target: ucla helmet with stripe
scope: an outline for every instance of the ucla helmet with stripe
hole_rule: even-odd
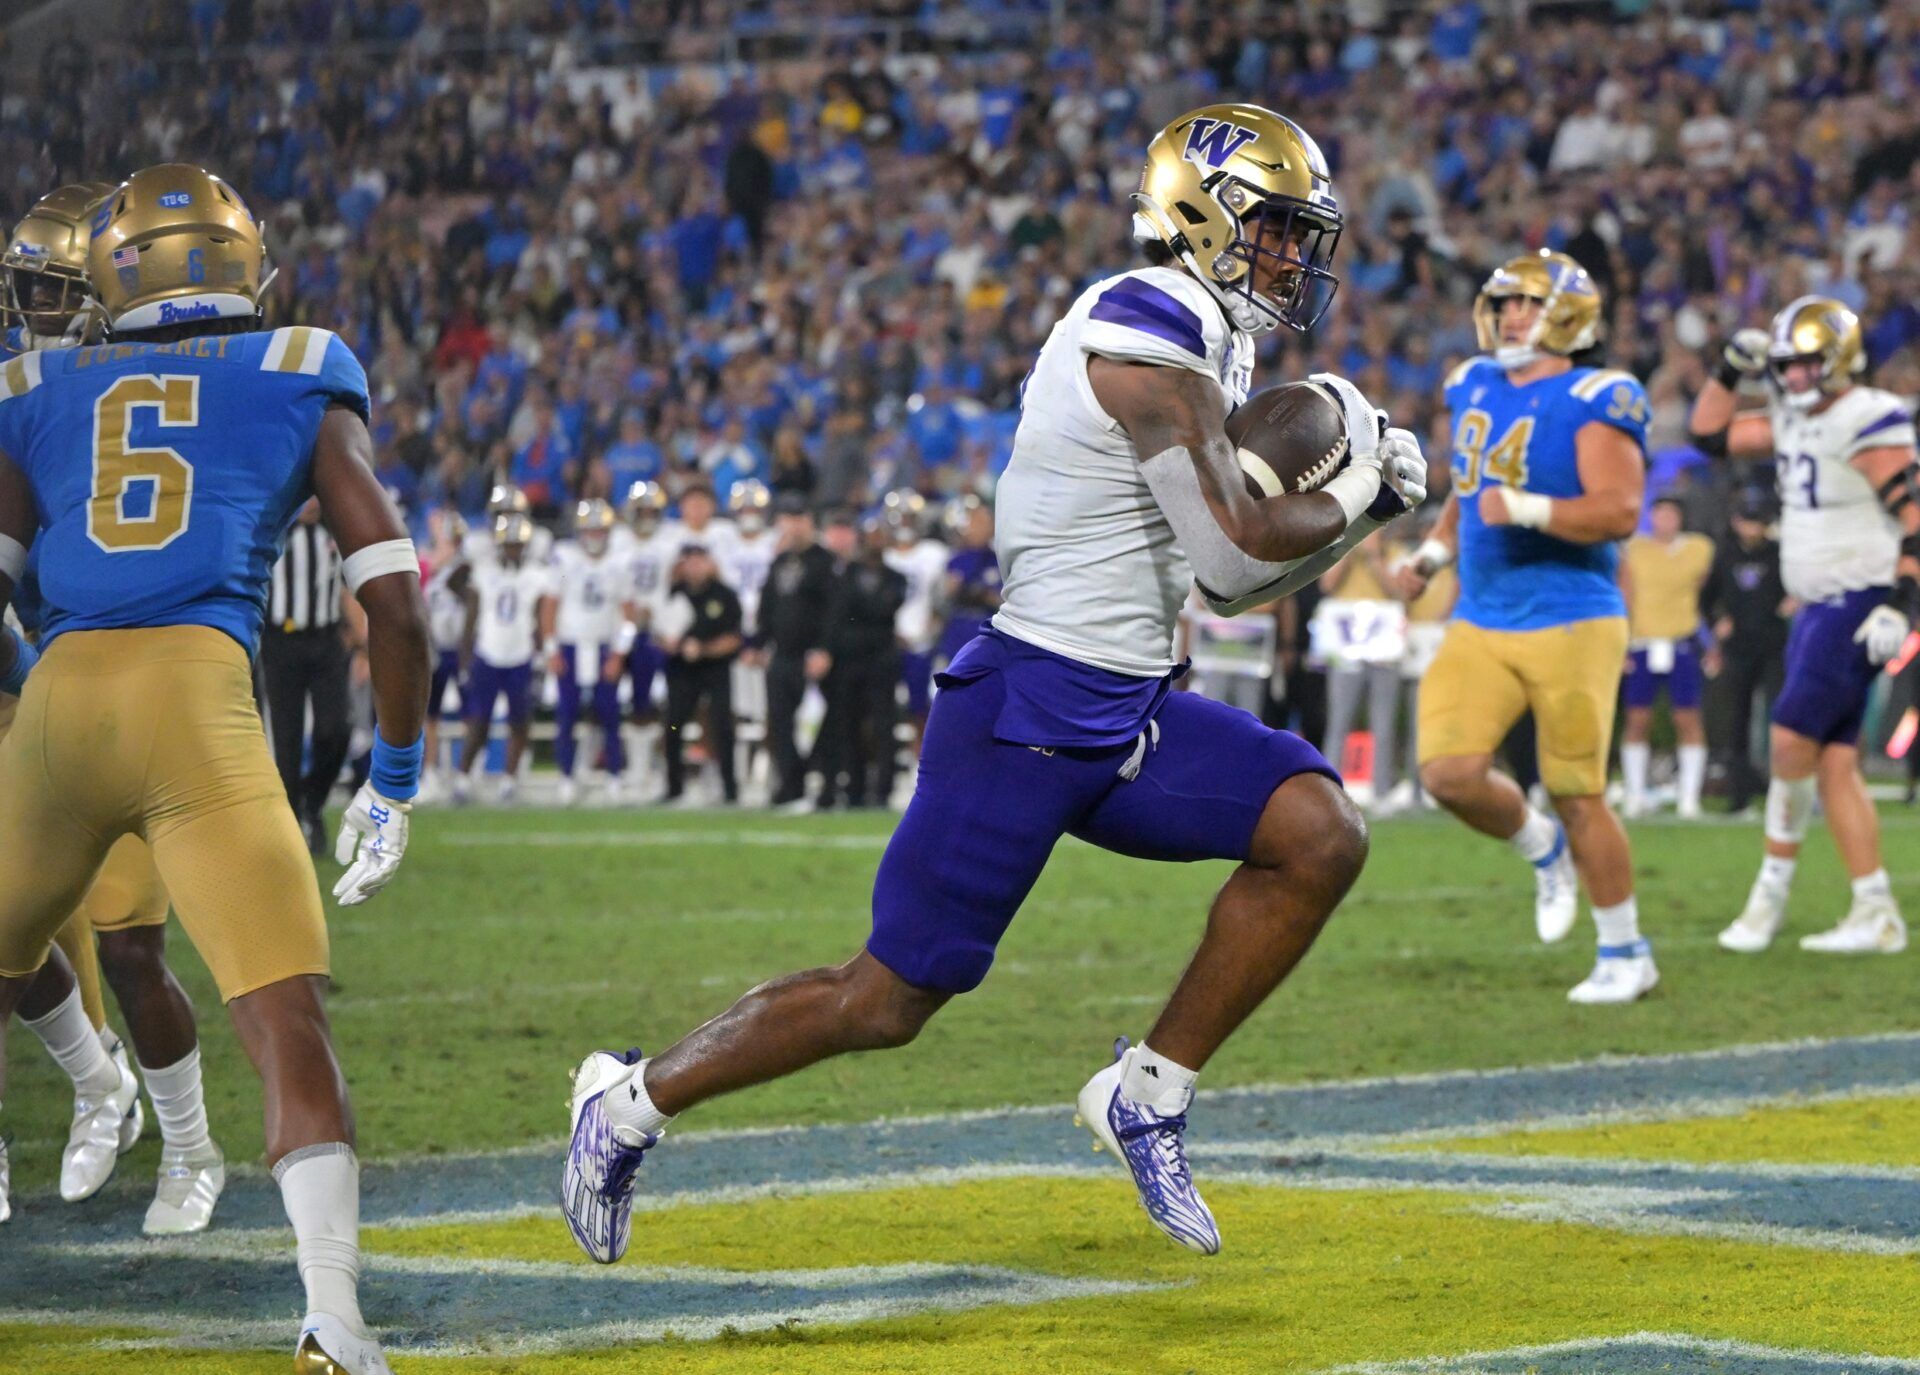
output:
[[[263,293],[271,278],[261,229],[237,193],[214,174],[188,164],[164,164],[141,169],[108,193],[93,214],[88,264],[93,290],[106,316],[109,333],[120,335],[193,322],[261,317]]]
[[[0,258],[0,268],[4,268],[4,292],[0,294],[0,321],[16,333],[13,342],[20,350],[87,343],[99,320],[88,282],[89,222],[95,206],[113,188],[105,183],[87,182],[62,186],[39,199],[14,229]]]

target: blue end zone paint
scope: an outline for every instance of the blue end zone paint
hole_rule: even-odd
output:
[[[1801,1350],[1783,1350],[1744,1343],[1695,1338],[1680,1334],[1641,1333],[1617,1338],[1601,1338],[1467,1355],[1341,1366],[1315,1375],[1592,1375],[1599,1370],[1614,1375],[1817,1375],[1920,1375],[1920,1361]]]
[[[1920,1034],[1527,1069],[1203,1094],[1192,1113],[1199,1175],[1295,1187],[1437,1188],[1501,1196],[1512,1213],[1647,1230],[1688,1230],[1764,1241],[1900,1249],[1920,1235],[1920,1172],[1716,1168],[1381,1152],[1368,1147],[1412,1132],[1518,1126],[1581,1114],[1685,1114],[1714,1099],[1788,1100],[1805,1095],[1920,1090]],[[639,1277],[613,1291],[579,1288],[598,1279],[473,1263],[382,1268],[371,1264],[366,1309],[383,1321],[407,1324],[403,1347],[476,1342],[485,1334],[555,1338],[615,1315],[656,1331],[730,1315],[762,1321],[864,1305],[853,1317],[1072,1296],[1045,1277],[958,1270],[905,1274],[896,1267],[812,1291],[804,1284],[768,1287],[751,1276]],[[198,1328],[289,1316],[298,1297],[289,1248],[271,1260],[220,1257],[216,1242],[241,1230],[284,1227],[278,1196],[262,1174],[234,1177],[203,1257],[173,1247],[151,1256],[80,1254],[88,1244],[135,1239],[152,1181],[122,1176],[87,1204],[65,1205],[48,1193],[16,1200],[16,1217],[0,1235],[0,1309],[68,1310],[88,1321],[103,1294],[116,1312],[178,1316]],[[1111,1163],[1090,1159],[1065,1103],[1054,1109],[757,1132],[678,1135],[644,1167],[640,1188],[650,1207],[742,1187],[869,1188],[892,1176],[971,1170],[1111,1175],[1114,1209],[1131,1207],[1131,1189]],[[560,1171],[559,1149],[366,1166],[362,1214],[368,1227],[458,1213],[551,1212]],[[823,1237],[822,1265],[844,1263]]]

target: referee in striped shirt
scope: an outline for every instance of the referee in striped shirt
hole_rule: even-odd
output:
[[[276,762],[294,811],[313,853],[320,854],[328,848],[322,810],[347,757],[351,738],[349,694],[351,624],[343,613],[345,593],[340,556],[329,533],[320,525],[318,501],[309,501],[290,530],[282,554],[274,567],[260,659],[268,722]],[[309,704],[312,716],[311,751],[304,751]]]

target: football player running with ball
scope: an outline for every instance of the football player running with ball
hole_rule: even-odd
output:
[[[1068,834],[1121,854],[1167,861],[1231,859],[1239,865],[1214,899],[1199,946],[1146,1039],[1091,1077],[1077,1103],[1096,1139],[1128,1166],[1150,1219],[1179,1244],[1211,1255],[1221,1237],[1189,1171],[1182,1134],[1196,1076],[1226,1039],[1298,963],[1363,867],[1368,832],[1329,764],[1307,743],[1226,705],[1172,689],[1183,668],[1171,659],[1177,617],[1194,584],[1226,615],[1287,595],[1424,496],[1425,465],[1409,433],[1378,434],[1375,414],[1347,382],[1321,379],[1343,396],[1353,457],[1320,491],[1262,499],[1250,495],[1223,423],[1247,394],[1256,334],[1311,325],[1329,295],[1341,214],[1320,149],[1295,123],[1257,106],[1216,104],[1176,118],[1150,144],[1133,226],[1153,265],[1095,283],[1055,326],[1028,379],[1012,461],[998,489],[996,551],[1006,575],[1001,609],[941,674],[924,741],[919,786],[878,868],[867,945],[847,962],[766,982],[653,1059],[595,1052],[576,1069],[562,1205],[582,1250],[606,1263],[626,1250],[636,1169],[674,1116],[712,1097],[789,1074],[835,1054],[906,1045],[951,997],[975,988],[1056,843]]]
[[[313,495],[344,556],[344,578],[366,611],[378,725],[369,780],[346,811],[336,857],[349,866],[333,893],[343,905],[363,902],[392,879],[406,847],[409,801],[417,790],[429,673],[426,616],[415,549],[373,472],[366,374],[347,346],[324,328],[260,329],[265,253],[259,227],[231,187],[198,167],[170,164],[140,171],[109,193],[92,220],[88,274],[106,318],[106,344],[23,355],[0,367],[0,605],[12,596],[41,517],[39,573],[45,620],[37,653],[15,634],[0,635],[0,683],[25,673],[17,719],[0,757],[0,1019],[10,1013],[115,841],[130,833],[144,838],[179,916],[228,1005],[240,1043],[263,1079],[266,1152],[295,1236],[307,1307],[293,1365],[308,1375],[386,1375],[387,1363],[358,1308],[359,1180],[351,1108],[326,1021],[328,938],[311,861],[269,753],[252,693],[251,657],[258,643],[270,571],[296,511]]]
[[[1775,456],[1783,505],[1781,551],[1784,588],[1801,605],[1788,636],[1785,681],[1773,707],[1763,863],[1742,913],[1718,937],[1724,949],[1751,953],[1767,948],[1784,923],[1786,900],[1817,792],[1851,882],[1851,908],[1834,929],[1801,938],[1802,949],[1826,953],[1898,953],[1906,946],[1906,930],[1882,862],[1878,819],[1860,770],[1858,736],[1878,668],[1897,655],[1920,617],[1920,475],[1915,466],[1915,428],[1908,404],[1890,392],[1856,383],[1867,363],[1859,320],[1837,300],[1808,295],[1777,314],[1770,333],[1747,329],[1736,334],[1693,409],[1689,427],[1697,444],[1711,453],[1727,454],[1732,428],[1734,457]],[[1764,375],[1768,384],[1768,411],[1733,428],[1737,386],[1743,378]]]
[[[1590,975],[1567,995],[1576,1003],[1624,1003],[1646,994],[1659,980],[1650,947],[1639,933],[1629,839],[1604,797],[1612,727],[1628,643],[1625,602],[1617,581],[1618,543],[1633,533],[1641,512],[1648,403],[1642,384],[1625,372],[1577,366],[1571,357],[1596,343],[1602,314],[1601,296],[1584,269],[1565,255],[1544,251],[1512,260],[1491,274],[1473,308],[1481,355],[1462,364],[1448,380],[1445,394],[1453,423],[1452,496],[1431,537],[1397,573],[1403,595],[1417,595],[1433,572],[1458,559],[1460,594],[1447,634],[1420,688],[1418,732],[1421,783],[1438,802],[1475,830],[1506,842],[1536,870],[1536,931],[1544,942],[1560,941],[1573,927],[1578,911],[1577,874],[1586,884],[1598,933],[1598,958]],[[1541,775],[1559,818],[1534,808],[1514,780],[1494,767],[1494,751],[1528,709],[1536,719]]]

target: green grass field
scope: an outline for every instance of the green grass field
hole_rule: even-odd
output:
[[[334,915],[335,1020],[368,1162],[400,1161],[370,1213],[370,1317],[398,1332],[396,1368],[500,1370],[1302,1370],[1490,1351],[1474,1369],[1808,1369],[1806,1350],[1920,1358],[1920,1243],[1920,1173],[1901,1125],[1920,1120],[1920,1050],[1900,1039],[1777,1070],[1711,1057],[1616,1093],[1601,1066],[1536,1123],[1486,1078],[1462,1077],[1440,1096],[1491,1105],[1439,1131],[1413,1100],[1369,1105],[1364,1147],[1320,1124],[1320,1096],[1231,1096],[1194,1108],[1197,1169],[1221,1216],[1227,1254],[1197,1262],[1150,1234],[1120,1173],[1066,1126],[1073,1095],[1118,1034],[1140,1035],[1178,971],[1225,865],[1151,866],[1066,842],[1004,943],[994,974],[903,1053],[842,1060],[705,1108],[663,1147],[662,1181],[687,1195],[637,1219],[631,1266],[586,1274],[541,1186],[563,1128],[567,1072],[586,1048],[664,1043],[764,977],[848,956],[865,936],[867,891],[891,818],[436,810],[421,813],[402,878],[369,906]],[[1846,960],[1803,955],[1786,940],[1761,958],[1726,956],[1712,938],[1739,907],[1758,857],[1757,826],[1646,824],[1634,829],[1643,925],[1655,943],[1664,984],[1634,1008],[1574,1009],[1563,998],[1591,962],[1590,926],[1552,949],[1533,939],[1528,878],[1509,854],[1451,824],[1428,818],[1379,826],[1367,875],[1299,973],[1208,1068],[1208,1089],[1583,1061],[1920,1029],[1913,958]],[[142,1250],[136,1229],[158,1147],[149,1132],[104,1197],[69,1211],[47,1202],[69,1101],[37,1046],[16,1032],[4,1105],[22,1215],[0,1233],[0,1370],[282,1370],[298,1294],[265,1179],[239,1178],[203,1246]],[[233,1162],[259,1159],[259,1093],[183,938],[174,959],[201,1010],[214,1130]],[[1011,1164],[933,1122],[906,1139],[825,1133],[820,1125],[1032,1105],[1058,1112],[1006,1117]],[[1795,886],[1793,934],[1831,925],[1847,900],[1830,841],[1817,833]],[[766,1181],[746,1127],[784,1126],[796,1183],[775,1198],[734,1197]],[[1910,908],[1920,896],[1920,818],[1887,812],[1887,861]],[[1765,1162],[1704,1192],[1752,1197],[1724,1216],[1672,1181],[1728,1161]],[[1898,1182],[1891,1216],[1855,1217],[1847,1169]],[[1813,1204],[1777,1200],[1765,1181],[1797,1164],[1830,1171]],[[750,1303],[726,1287],[764,1271],[793,1288],[794,1322],[755,1285]],[[104,1276],[98,1303],[50,1292],[64,1268]],[[414,1187],[451,1192],[416,1218],[380,1213]],[[1659,1127],[1586,1121],[1587,1093],[1621,1116]],[[166,1284],[203,1265],[174,1314]],[[94,1344],[135,1339],[137,1368]],[[1632,1169],[1634,1189],[1580,1172]],[[1296,1157],[1290,1139],[1340,1139]]]

